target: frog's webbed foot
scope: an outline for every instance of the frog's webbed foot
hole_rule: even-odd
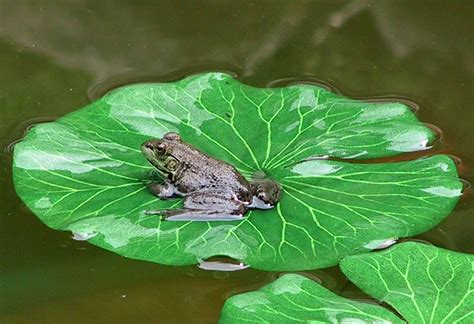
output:
[[[281,192],[281,188],[279,184],[275,181],[269,178],[265,178],[261,179],[254,179],[250,184],[250,188],[253,198],[252,203],[247,207],[250,208],[267,209],[271,208],[280,200]]]
[[[176,189],[174,185],[168,182],[162,183],[150,182],[152,183],[147,184],[147,186],[150,192],[161,199],[168,199],[176,195]]]

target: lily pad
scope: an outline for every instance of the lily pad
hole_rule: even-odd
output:
[[[89,105],[54,122],[35,126],[14,150],[14,180],[17,193],[34,213],[51,228],[74,231],[76,237],[128,257],[166,264],[180,265],[193,264],[212,256],[229,256],[256,268],[270,270],[296,270],[320,268],[337,264],[342,257],[374,249],[381,241],[419,234],[438,224],[455,206],[462,189],[454,163],[446,156],[434,156],[409,162],[371,164],[315,159],[326,156],[340,158],[363,159],[396,155],[404,152],[427,149],[435,137],[433,131],[418,121],[409,107],[399,103],[370,103],[349,99],[312,85],[296,85],[280,88],[253,88],[221,73],[209,73],[189,77],[172,83],[136,84],[117,89]],[[142,183],[150,177],[151,167],[139,151],[140,144],[151,137],[159,138],[168,131],[178,131],[184,140],[210,155],[232,164],[247,178],[260,169],[283,185],[281,202],[272,210],[250,212],[245,220],[232,222],[165,222],[152,215],[145,215],[144,210],[179,207],[181,200],[162,201],[151,195]]]
[[[405,323],[401,319],[386,309],[378,305],[360,302],[340,297],[314,281],[303,276],[294,274],[287,274],[268,285],[258,290],[233,296],[226,300],[221,313],[220,324],[233,323],[314,323]]]
[[[398,318],[394,313],[380,306],[364,303],[343,298],[331,292],[312,280],[296,274],[285,275],[268,285],[256,291],[236,295],[227,299],[222,310],[220,323],[290,323],[294,322],[369,323],[391,322],[400,323],[405,320],[409,323],[474,323],[474,255],[459,253],[419,243],[407,242],[395,246],[384,251],[350,256],[342,260],[340,266],[344,273],[362,290],[375,298],[394,307],[403,319]]]
[[[359,287],[368,294],[379,300],[387,303],[394,307],[409,323],[474,323],[474,255],[455,252],[419,243],[408,242],[406,243],[398,244],[382,252],[363,254],[345,258],[340,265],[343,272]]]

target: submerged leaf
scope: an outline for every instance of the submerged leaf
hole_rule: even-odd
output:
[[[404,323],[397,316],[381,306],[351,300],[338,296],[314,281],[297,274],[287,274],[268,285],[258,290],[233,296],[226,300],[221,313],[220,324],[233,323],[299,323],[303,322],[334,323]]]
[[[417,120],[408,107],[398,103],[369,103],[348,99],[315,86],[301,85],[270,89],[255,88],[242,84],[223,73],[210,73],[190,77],[173,83],[139,84],[119,88],[87,106],[54,122],[34,127],[23,141],[14,148],[14,181],[17,192],[31,210],[50,227],[72,231],[76,237],[132,258],[177,265],[194,264],[213,256],[229,256],[255,268],[271,270],[313,269],[334,265],[345,256],[370,250],[376,247],[375,243],[421,233],[438,224],[456,204],[462,188],[453,162],[447,156],[438,156],[407,162],[371,164],[361,164],[313,159],[322,156],[362,159],[395,155],[404,152],[428,148],[435,134]],[[152,215],[145,215],[145,210],[179,207],[181,200],[159,200],[148,192],[143,182],[149,178],[152,169],[139,150],[140,144],[152,137],[158,138],[168,131],[178,131],[184,140],[208,154],[232,164],[247,178],[260,169],[283,185],[282,200],[273,210],[252,210],[245,220],[234,222],[165,222]]]
[[[395,246],[381,252],[364,254],[348,257],[341,262],[340,266],[344,273],[359,287],[365,292],[377,299],[391,305],[410,323],[474,323],[474,255],[455,252],[423,244],[409,242],[395,245]]]

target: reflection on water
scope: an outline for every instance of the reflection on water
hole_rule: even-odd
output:
[[[432,152],[458,155],[460,175],[469,183],[474,181],[474,115],[471,108],[474,70],[472,28],[473,2],[448,2],[426,6],[424,2],[402,1],[381,2],[362,0],[344,1],[254,2],[198,2],[179,7],[172,2],[141,1],[101,2],[72,1],[57,3],[49,2],[0,0],[0,135],[2,148],[6,148],[0,156],[2,194],[1,235],[0,321],[8,323],[28,322],[129,322],[215,322],[225,298],[232,294],[258,288],[279,275],[250,269],[229,273],[225,277],[193,267],[170,267],[129,260],[72,239],[69,234],[48,229],[21,204],[14,192],[11,182],[11,143],[20,138],[28,125],[51,120],[72,111],[113,88],[127,83],[175,80],[192,73],[213,70],[235,73],[241,80],[256,86],[279,86],[302,80],[316,83],[358,98],[402,98],[415,102],[419,116],[423,121],[437,125],[444,132]],[[416,239],[459,251],[474,252],[473,231],[474,198],[468,185],[456,209],[440,226]],[[330,269],[306,272],[306,276],[315,276],[327,287],[347,297],[365,298],[335,267]],[[411,158],[428,154],[424,152],[407,156]]]

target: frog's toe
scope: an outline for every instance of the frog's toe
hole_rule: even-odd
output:
[[[261,199],[257,196],[253,196],[251,204],[247,206],[247,208],[266,209],[270,209],[274,207],[274,205]]]
[[[144,211],[145,215],[159,215],[163,214],[164,211],[162,210],[146,210]]]

